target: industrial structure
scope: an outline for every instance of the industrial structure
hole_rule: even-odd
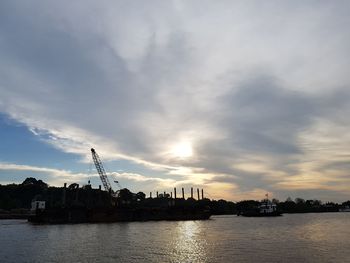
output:
[[[148,199],[143,192],[133,193],[125,188],[115,191],[113,190],[100,158],[96,151],[92,147],[91,151],[92,157],[105,191],[101,191],[101,186],[97,189],[93,189],[90,184],[85,185],[80,189],[78,184],[74,183],[68,186],[65,183],[63,188],[58,188],[55,195],[49,194],[40,200],[34,200],[45,203],[40,203],[36,202],[33,207],[33,213],[28,220],[34,223],[68,223],[101,222],[136,221],[159,220],[199,220],[208,219],[211,215],[207,200],[203,196],[203,189],[202,192],[202,201],[200,198],[199,189],[197,189],[197,194],[198,200],[193,199],[193,188],[191,188],[191,198],[185,199],[184,188],[182,188],[182,198],[177,198],[176,191],[174,187],[174,197],[172,193],[157,194],[156,198],[152,198],[151,193]],[[119,185],[118,181],[115,182]]]
[[[111,192],[109,193],[114,194],[114,192],[112,188],[108,178],[105,170],[102,163],[100,158],[96,151],[95,152],[94,148],[91,148],[92,158],[94,162],[96,168],[101,180],[105,190],[108,192]]]

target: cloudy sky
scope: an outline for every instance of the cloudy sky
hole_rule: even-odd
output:
[[[169,191],[174,187],[203,187],[208,197],[234,200],[263,198],[267,191],[273,197],[283,200],[289,196],[337,201],[350,200],[350,73],[350,21],[348,1],[158,1],[23,1],[3,0],[0,5],[0,184],[19,183],[30,175],[54,185],[75,182],[85,185],[89,179],[95,187],[101,184],[91,161],[90,148],[94,147],[101,157],[110,176],[133,191]]]

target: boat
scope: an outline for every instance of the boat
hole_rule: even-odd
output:
[[[350,206],[344,206],[346,207],[339,208],[339,212],[350,212]]]
[[[282,212],[279,211],[276,204],[272,202],[267,198],[268,199],[263,200],[259,206],[255,208],[248,209],[243,211],[239,211],[237,214],[238,216],[253,217],[269,217],[282,216]]]
[[[90,186],[79,187],[76,183],[67,187],[65,183],[63,188],[50,189],[45,195],[36,197],[32,202],[32,208],[28,221],[32,223],[49,224],[92,223],[141,221],[178,220],[205,220],[209,219],[211,215],[210,210],[205,200],[196,200],[192,198],[187,199],[181,198],[173,198],[167,194],[161,194],[153,199],[152,197],[146,198],[139,194],[134,194],[125,188],[120,190],[117,195],[112,195],[108,192],[101,189],[94,189]]]
[[[32,223],[47,224],[60,224],[83,223],[101,223],[122,222],[145,221],[159,221],[163,220],[172,221],[195,220],[206,220],[210,218],[210,214],[209,210],[199,209],[184,209],[183,207],[161,208],[146,208],[102,209],[90,209],[83,207],[74,207],[70,208],[59,208],[39,210],[29,216],[28,221]]]

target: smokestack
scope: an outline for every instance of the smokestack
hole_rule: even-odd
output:
[[[64,183],[63,193],[62,198],[62,203],[63,207],[65,207],[66,201],[66,189],[67,183]]]
[[[200,197],[199,188],[197,188],[197,195],[199,201],[200,199]]]
[[[152,192],[150,192],[150,198],[152,198]]]
[[[101,192],[101,185],[99,185],[99,189]]]
[[[177,197],[176,192],[176,188],[174,188],[174,196],[175,200]]]
[[[77,184],[76,193],[76,199],[78,202],[79,198],[79,184]]]
[[[173,197],[172,193],[173,192],[170,192],[170,196],[172,200],[172,195]]]
[[[157,198],[159,197],[158,192],[157,190],[156,194]]]
[[[201,191],[202,199],[204,199],[204,192],[202,188]]]
[[[191,187],[191,197],[193,200],[193,187]]]
[[[184,188],[182,188],[182,198],[185,199],[184,190]]]

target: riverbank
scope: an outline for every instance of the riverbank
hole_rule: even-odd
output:
[[[0,220],[15,219],[28,219],[30,214],[30,210],[26,209],[14,209],[10,210],[0,210]]]

